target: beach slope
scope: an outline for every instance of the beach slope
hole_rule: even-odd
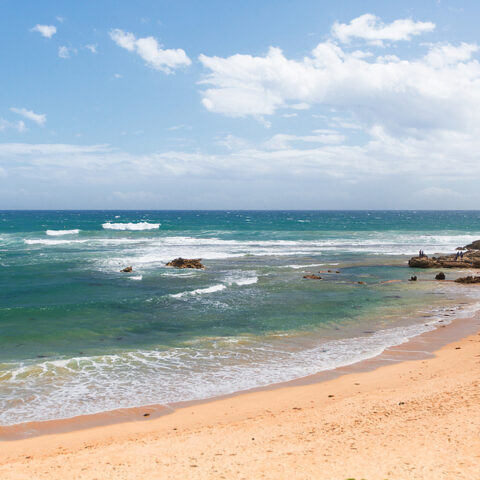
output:
[[[3,442],[0,454],[0,476],[3,480],[26,479],[137,479],[146,478],[177,479],[367,479],[479,479],[480,460],[480,333],[443,346],[433,358],[397,363],[365,372],[353,372],[328,381],[249,393],[179,409],[169,415],[137,421]]]

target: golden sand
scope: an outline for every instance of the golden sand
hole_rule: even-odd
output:
[[[118,479],[286,479],[290,480],[311,479],[344,480],[348,478],[372,480],[429,479],[480,479],[480,333],[444,345],[433,358],[426,358],[421,346],[439,339],[437,333],[398,348],[395,354],[416,355],[424,358],[394,363],[392,353],[384,355],[383,365],[370,371],[353,368],[332,380],[252,392],[177,409],[173,413],[156,418],[142,416],[142,409],[131,410],[139,420],[40,436],[14,441],[3,441],[0,445],[0,480],[73,479],[97,480]],[[478,330],[479,318],[471,320]]]

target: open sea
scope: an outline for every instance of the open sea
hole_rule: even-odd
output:
[[[372,357],[393,345],[480,308],[479,288],[432,280],[436,272],[408,269],[407,260],[421,248],[428,254],[446,253],[480,238],[480,212],[388,211],[0,211],[0,425],[70,417],[127,407],[207,398],[302,377]],[[166,267],[165,263],[177,257],[202,258],[206,270],[178,270]],[[309,273],[319,274],[323,280],[303,279]],[[120,273],[125,266],[133,266],[133,273]],[[418,282],[407,282],[412,274],[420,277]],[[447,270],[447,279],[456,277]]]

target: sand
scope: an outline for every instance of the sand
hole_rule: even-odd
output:
[[[355,367],[330,380],[257,391],[185,407],[158,418],[144,417],[140,408],[133,411],[139,420],[0,443],[0,479],[99,479],[290,479],[374,480],[427,479],[480,479],[480,333],[446,344],[432,356],[418,348],[421,342],[407,344],[383,356],[383,361],[369,372]],[[405,359],[416,357],[420,359],[394,363],[402,353]],[[437,334],[421,340],[431,345]],[[477,316],[473,324],[478,332],[480,321]]]

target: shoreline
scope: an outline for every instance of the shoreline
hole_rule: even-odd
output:
[[[207,479],[252,478],[309,480],[313,478],[337,479],[352,478],[409,480],[414,479],[476,479],[480,468],[480,413],[479,409],[480,317],[478,313],[423,335],[422,339],[408,349],[398,350],[389,361],[365,371],[350,368],[334,379],[245,393],[181,408],[168,415],[143,421],[134,421],[3,442],[0,452],[0,477],[5,480],[78,478],[85,480],[102,480],[150,478],[174,479],[183,478]],[[477,334],[464,336],[473,330]]]
[[[0,442],[18,441],[49,435],[75,432],[98,427],[106,427],[119,424],[143,422],[160,418],[174,413],[179,410],[194,406],[202,405],[250,394],[321,383],[336,379],[354,373],[370,372],[387,365],[435,357],[435,352],[445,346],[477,332],[480,328],[480,310],[476,310],[473,316],[456,318],[444,325],[438,325],[434,329],[417,335],[398,345],[386,348],[381,354],[344,366],[338,367],[295,379],[202,399],[174,402],[167,404],[155,404],[122,408],[90,414],[80,415],[67,418],[21,423],[5,426],[0,426]],[[438,322],[443,323],[444,319]]]

